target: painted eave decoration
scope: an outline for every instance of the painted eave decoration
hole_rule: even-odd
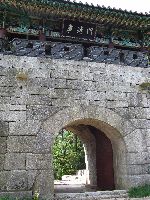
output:
[[[20,14],[35,18],[44,18],[49,19],[54,16],[60,18],[72,20],[78,20],[87,21],[93,23],[106,25],[115,27],[132,29],[149,31],[150,29],[150,14],[146,13],[145,14],[134,12],[129,12],[125,10],[124,11],[120,9],[118,10],[114,8],[113,9],[109,7],[107,8],[103,6],[102,7],[79,3],[67,1],[59,0],[21,0],[23,1],[17,0],[1,0],[0,6],[0,10],[4,10],[9,12],[12,13],[20,15]]]

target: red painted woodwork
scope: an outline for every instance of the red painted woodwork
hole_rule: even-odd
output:
[[[44,33],[41,31],[39,33],[39,40],[42,42],[46,41],[46,37]]]
[[[96,140],[96,159],[97,177],[97,184],[98,190],[111,190],[115,189],[114,178],[113,160],[113,154],[112,145],[110,140],[104,133],[97,129],[93,127],[90,127],[90,128],[92,132],[95,136]]]
[[[7,33],[6,29],[2,28],[0,28],[0,38],[3,39],[6,37],[6,33]]]

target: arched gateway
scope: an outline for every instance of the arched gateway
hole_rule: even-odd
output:
[[[67,1],[54,0],[24,1],[20,4],[18,0],[1,0],[0,7],[0,195],[11,195],[16,197],[25,196],[32,196],[36,191],[45,199],[53,199],[54,193],[54,185],[52,149],[56,136],[62,128],[70,129],[84,141],[86,152],[87,184],[100,190],[124,189],[139,185],[150,184],[150,137],[149,108],[150,104],[149,97],[149,68],[150,54],[149,50],[150,38],[149,24],[150,18],[149,14],[141,14],[108,8]]]
[[[64,128],[71,130],[80,136],[86,144],[92,147],[87,150],[87,155],[89,162],[89,184],[94,185],[96,184],[99,189],[106,190],[110,189],[111,190],[115,188],[118,189],[124,189],[129,187],[130,183],[128,176],[127,170],[128,166],[127,161],[127,149],[124,137],[131,134],[129,133],[134,130],[134,128],[131,123],[118,115],[112,111],[98,106],[79,106],[74,108],[67,108],[60,111],[48,119],[43,123],[39,132],[38,137],[44,134],[46,139],[47,147],[52,148],[55,138],[60,130]],[[54,191],[54,184],[52,168],[52,161],[51,166],[47,172],[48,176],[43,188],[43,182],[41,186],[37,183],[36,187],[34,189],[35,191],[40,190],[41,194],[45,196],[52,194]],[[93,143],[94,144],[91,134],[95,135],[95,139],[96,148],[94,153]],[[95,161],[95,165],[93,165]]]

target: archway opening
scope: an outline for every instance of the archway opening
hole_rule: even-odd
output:
[[[97,120],[87,119],[77,120],[66,125],[64,129],[72,132],[80,138],[84,145],[85,153],[86,172],[85,183],[85,189],[81,192],[89,191],[106,190],[123,189],[122,184],[123,186],[122,177],[126,174],[125,167],[125,159],[126,161],[125,152],[126,152],[124,143],[119,133],[110,126],[105,127],[103,123]]]
[[[40,140],[44,138],[46,145],[44,145],[45,150],[48,151],[51,158],[49,162],[49,169],[45,170],[47,177],[44,181],[44,188],[42,183],[39,187],[36,183],[35,191],[36,188],[40,188],[41,194],[45,197],[47,197],[54,194],[54,179],[52,162],[53,158],[51,152],[55,139],[61,129],[64,129],[72,131],[73,130],[74,134],[76,130],[81,136],[82,133],[82,138],[88,141],[90,148],[87,155],[88,159],[88,164],[89,184],[97,186],[96,154],[92,153],[96,150],[96,146],[94,142],[95,138],[91,132],[89,125],[97,129],[102,132],[108,137],[111,142],[113,153],[113,161],[114,181],[115,189],[119,190],[126,189],[132,184],[130,178],[128,171],[129,167],[128,160],[128,146],[126,142],[126,136],[135,129],[131,122],[125,119],[113,111],[109,109],[97,106],[82,106],[84,105],[75,107],[68,108],[61,110],[46,120],[41,126],[38,136]],[[42,182],[36,181],[39,185]]]

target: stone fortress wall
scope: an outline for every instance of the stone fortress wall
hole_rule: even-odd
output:
[[[53,59],[60,59],[75,60],[79,60],[88,59],[89,61],[100,62],[104,62],[110,64],[122,64],[127,66],[142,67],[148,67],[149,63],[149,59],[147,53],[147,52],[137,50],[133,49],[125,49],[102,47],[90,45],[89,47],[85,47],[81,44],[66,43],[58,42],[52,42],[48,41],[44,42],[33,40],[22,39],[18,39],[16,38],[11,41],[9,45],[11,49],[4,50],[1,46],[0,51],[2,51],[4,55],[8,55],[11,54],[19,56],[40,57],[45,57],[43,56],[49,57]]]
[[[45,58],[46,57],[33,57],[6,55],[1,54],[0,57],[0,193],[19,193],[29,195],[38,190],[42,196],[53,199],[53,182],[52,159],[51,147],[58,132],[64,127],[69,126],[79,120],[88,125],[93,125],[103,131],[112,141],[116,165],[115,166],[116,182],[121,184],[120,189],[126,189],[132,186],[150,183],[150,95],[147,90],[142,90],[139,85],[150,80],[150,68],[134,67],[122,65],[92,62]]]

